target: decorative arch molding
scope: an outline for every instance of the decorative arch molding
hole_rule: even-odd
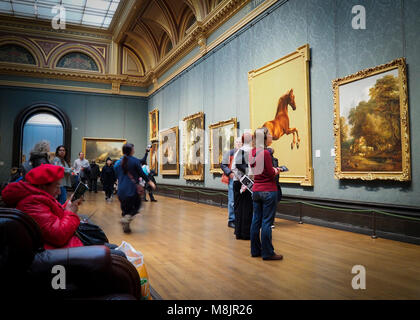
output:
[[[23,132],[24,126],[27,121],[33,116],[39,113],[46,113],[50,114],[58,119],[61,123],[63,127],[63,133],[64,145],[67,147],[69,156],[71,153],[71,141],[72,127],[70,119],[65,112],[55,105],[48,102],[41,102],[31,105],[19,113],[15,119],[14,125],[13,146],[13,150],[12,165],[19,167],[20,165],[20,159],[22,159],[22,154]]]
[[[79,52],[85,54],[94,60],[98,68],[98,71],[94,71],[77,69],[65,69],[68,70],[72,70],[76,72],[94,72],[105,73],[106,69],[104,58],[95,50],[85,45],[79,44],[78,45],[72,44],[61,46],[54,51],[51,55],[48,64],[50,68],[55,69],[63,69],[56,66],[62,57],[70,53]]]
[[[185,36],[187,31],[193,24],[197,22],[196,16],[189,6],[186,6],[183,12],[179,27],[179,39],[183,39]],[[194,23],[190,24],[190,20],[191,21],[195,19]]]
[[[146,72],[146,70],[142,60],[136,53],[136,52],[129,47],[124,45],[123,50],[123,57],[122,72],[123,74],[132,75],[137,75],[144,76]],[[135,64],[137,70],[133,72],[130,68],[131,64]]]
[[[32,56],[34,59],[36,64],[35,65],[29,64],[25,64],[14,62],[8,62],[0,61],[0,63],[14,64],[19,65],[39,67],[43,67],[45,64],[45,60],[43,59],[43,55],[42,53],[34,43],[28,40],[21,38],[11,36],[8,36],[4,37],[0,37],[0,47],[4,45],[13,44],[22,47],[28,51]]]

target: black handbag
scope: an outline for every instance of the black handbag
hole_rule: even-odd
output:
[[[78,238],[80,239],[85,246],[94,245],[104,245],[105,243],[109,243],[109,241],[103,230],[98,226],[94,224],[87,222],[81,222],[78,227],[75,233]]]

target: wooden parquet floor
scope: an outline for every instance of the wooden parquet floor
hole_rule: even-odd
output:
[[[92,220],[103,228],[111,242],[119,245],[124,239],[144,254],[151,284],[164,299],[217,299],[273,300],[280,299],[420,299],[420,246],[384,239],[373,239],[369,236],[306,224],[300,225],[296,222],[277,219],[273,231],[273,245],[276,251],[284,256],[283,261],[264,261],[250,256],[250,242],[236,239],[232,229],[227,227],[227,209],[160,196],[156,196],[158,203],[145,202],[131,226],[133,232],[128,235],[123,233],[119,221],[121,213],[117,197],[112,203],[105,203],[104,193],[86,195],[86,200],[80,208],[80,213],[87,214],[97,210]],[[366,290],[354,290],[351,284],[354,276],[351,272],[354,265],[363,265],[366,270]]]

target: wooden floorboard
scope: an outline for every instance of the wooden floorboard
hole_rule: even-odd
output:
[[[157,203],[145,202],[132,224],[132,233],[128,235],[123,233],[119,221],[121,213],[117,197],[111,204],[104,201],[104,193],[88,194],[80,209],[80,213],[87,214],[97,210],[92,220],[103,228],[111,242],[119,245],[123,239],[145,254],[145,261],[152,286],[165,299],[343,299],[420,299],[420,246],[406,243],[383,239],[373,239],[369,236],[307,224],[300,225],[292,221],[277,219],[273,231],[273,245],[276,251],[284,256],[284,261],[264,261],[259,258],[250,258],[250,242],[243,240],[236,240],[232,229],[227,227],[227,209],[157,195]],[[363,265],[366,269],[366,290],[354,290],[350,284],[354,276],[351,272],[353,265]]]

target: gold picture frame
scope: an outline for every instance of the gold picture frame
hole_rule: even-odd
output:
[[[153,142],[152,145],[152,147],[150,151],[150,170],[154,170],[155,174],[158,175],[158,157],[159,143],[157,142]]]
[[[407,86],[406,63],[404,58],[399,58],[388,63],[371,68],[362,70],[354,74],[332,81],[334,96],[334,131],[336,156],[335,161],[335,179],[387,180],[411,181],[410,146],[408,102]]]
[[[204,140],[204,112],[200,112],[184,118],[183,121],[183,176],[185,180],[191,180],[204,181],[204,147],[205,149]]]
[[[84,154],[86,159],[90,161],[95,160],[96,164],[101,168],[105,165],[106,160],[109,156],[113,160],[120,159],[122,156],[122,146],[127,143],[127,139],[107,138],[82,137],[82,151]]]
[[[224,153],[234,148],[235,140],[237,136],[237,118],[231,118],[231,119],[213,124],[209,126],[210,136],[210,143],[209,147],[210,155],[210,172],[214,174],[224,174],[220,166]],[[218,138],[218,143],[215,143],[215,138]],[[217,161],[215,160],[217,155]]]
[[[250,97],[250,122],[252,130],[265,126],[269,129],[273,137],[273,142],[271,146],[275,152],[274,156],[279,159],[279,164],[288,167],[289,171],[280,173],[280,183],[295,183],[304,186],[313,186],[312,148],[311,139],[310,83],[309,78],[310,46],[307,44],[300,47],[294,52],[256,70],[249,71],[248,78]]]
[[[179,175],[180,170],[179,165],[179,130],[178,126],[161,131],[159,137],[159,153],[160,171],[162,175]]]
[[[157,108],[149,112],[149,133],[150,141],[156,141],[158,140],[159,124],[159,112]]]

